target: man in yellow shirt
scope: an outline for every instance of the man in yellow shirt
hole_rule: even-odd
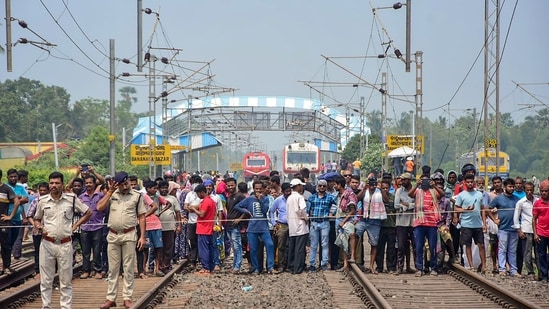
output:
[[[361,163],[360,159],[358,158],[351,164],[353,164],[354,172],[352,172],[356,175],[360,176],[360,169],[362,164]]]

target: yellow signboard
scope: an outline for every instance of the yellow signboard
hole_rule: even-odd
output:
[[[243,168],[242,163],[240,162],[232,162],[234,163],[230,163],[230,170],[242,170]]]
[[[490,139],[486,138],[484,144],[486,148],[496,148],[498,143],[497,144],[497,139]]]
[[[412,135],[387,135],[387,150],[390,151],[394,150],[400,147],[406,146],[412,148]],[[416,150],[423,154],[424,152],[424,135],[416,135],[415,138],[415,145],[414,145]]]
[[[131,157],[131,165],[148,165],[152,162],[157,165],[169,165],[171,162],[171,145],[155,145],[153,150],[151,153],[151,147],[148,145],[131,145],[131,149],[130,153]]]

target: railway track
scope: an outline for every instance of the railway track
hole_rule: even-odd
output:
[[[267,299],[270,294],[279,293],[272,289],[277,285],[268,285],[269,280],[281,280],[304,281],[305,285],[301,288],[293,286],[300,290],[306,289],[311,283],[324,278],[328,284],[327,291],[331,290],[334,307],[348,308],[448,308],[456,306],[463,308],[549,308],[549,305],[536,303],[535,296],[517,296],[509,286],[502,287],[485,277],[469,271],[458,265],[447,265],[447,269],[438,276],[428,276],[416,277],[412,274],[404,274],[397,276],[384,273],[374,275],[363,273],[355,264],[351,264],[350,270],[344,273],[330,272],[311,274],[307,273],[299,276],[284,274],[272,277],[265,277],[267,284],[262,286],[257,280],[264,278],[244,275],[236,276],[224,273],[206,278],[189,277],[185,274],[189,271],[183,264],[175,264],[173,271],[164,277],[152,277],[145,279],[135,279],[134,308],[181,308],[190,304],[190,298],[196,297],[195,292],[210,286],[217,286],[216,280],[233,281],[235,286],[244,281],[254,285],[254,294]],[[13,275],[1,277],[0,308],[41,308],[39,282],[35,280],[23,280],[32,274],[33,259],[24,258],[13,265],[17,270]],[[73,279],[73,308],[96,308],[104,302],[107,284],[107,280],[88,279]],[[54,307],[59,301],[59,293],[56,289],[53,294]],[[73,274],[78,278],[81,272],[78,265]],[[25,276],[23,269],[28,267],[30,274]],[[121,301],[122,297],[120,288],[117,300]],[[25,282],[15,286],[14,281]],[[14,275],[22,276],[21,278],[11,277]]]
[[[0,277],[0,291],[4,290],[10,287],[20,284],[25,281],[25,279],[31,277],[34,272],[34,259],[22,258],[12,263],[11,268],[14,272],[9,275],[3,274]]]
[[[346,275],[353,285],[356,293],[363,301],[367,308],[451,308],[455,306],[461,308],[515,308],[519,309],[526,308],[543,308],[537,304],[534,299],[529,299],[523,296],[518,296],[514,293],[495,284],[482,276],[467,270],[459,265],[448,265],[449,268],[446,273],[438,276],[425,275],[421,277],[417,277],[412,274],[402,274],[397,276],[386,273],[374,274],[365,274],[353,263]]]
[[[181,272],[186,273],[185,263],[175,264],[173,270],[163,277],[158,277],[152,276],[146,279],[142,279],[136,278],[134,286],[134,306],[131,308],[144,308],[148,309],[153,308],[165,298],[168,290],[176,284],[179,280],[174,280],[174,275]],[[80,264],[74,269],[73,286],[73,308],[98,308],[105,300],[105,296],[107,288],[107,280],[89,279],[78,279],[81,273]],[[42,304],[40,296],[40,282],[36,280],[28,280],[23,284],[3,290],[0,294],[0,308],[12,309],[19,308],[41,308]],[[56,308],[59,303],[59,292],[56,288],[53,293],[52,298],[52,303]],[[117,300],[122,304],[122,290],[120,286]]]
[[[25,280],[29,278],[33,275],[34,271],[34,259],[33,257],[34,249],[32,241],[30,242],[23,242],[22,253],[22,257],[17,260],[13,260],[11,267],[14,272],[9,275],[4,274],[0,275],[0,292],[8,288],[19,285],[25,282]]]

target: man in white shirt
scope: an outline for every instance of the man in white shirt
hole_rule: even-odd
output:
[[[309,235],[308,218],[306,211],[306,203],[304,197],[299,192],[303,191],[304,182],[299,179],[295,178],[290,183],[292,191],[286,202],[287,216],[289,232],[289,242],[288,265],[289,270],[291,270],[293,274],[299,274],[303,272],[305,268],[306,246]]]
[[[203,182],[201,177],[198,175],[193,175],[190,179],[192,190],[186,195],[184,203],[184,210],[188,212],[187,234],[189,241],[189,257],[190,263],[193,268],[196,266],[198,257],[198,237],[196,233],[197,220],[198,216],[194,211],[190,211],[191,208],[199,209],[201,200],[194,191],[196,187]]]
[[[528,277],[533,280],[535,277],[532,260],[533,238],[532,213],[533,203],[538,199],[533,195],[534,191],[534,183],[530,182],[526,182],[524,185],[524,191],[527,195],[519,200],[516,205],[514,212],[514,221],[513,228],[517,229],[519,237],[519,241],[522,242],[522,250],[524,263],[528,272]],[[518,272],[521,273],[522,269],[519,269]]]

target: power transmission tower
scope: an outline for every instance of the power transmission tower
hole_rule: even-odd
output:
[[[485,157],[488,157],[488,148],[496,148],[496,175],[498,174],[499,168],[500,134],[499,90],[499,76],[500,54],[500,18],[501,14],[500,0],[485,0],[485,25],[484,29],[485,33],[484,60],[484,147]],[[489,132],[489,115],[492,110],[495,114],[495,132]],[[485,183],[488,176],[486,171],[485,176]]]

